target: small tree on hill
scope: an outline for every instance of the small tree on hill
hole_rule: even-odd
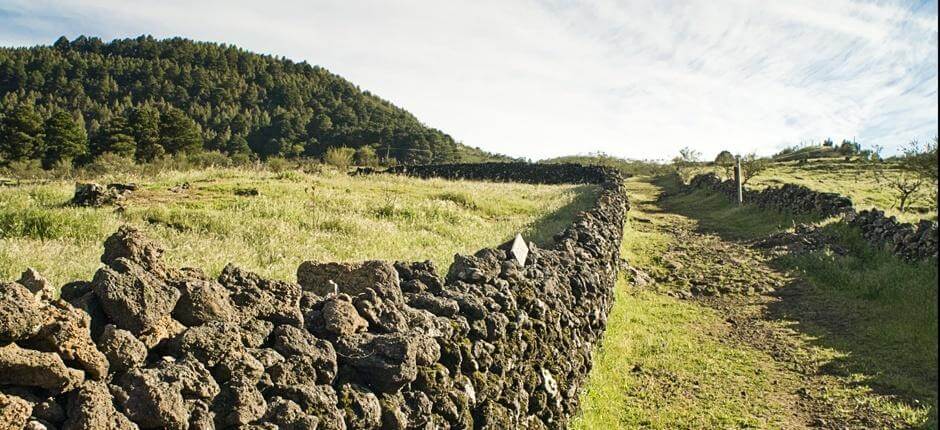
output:
[[[684,182],[688,182],[689,176],[691,175],[692,167],[699,163],[701,158],[701,152],[700,152],[689,147],[685,147],[679,150],[679,156],[673,159],[673,164],[680,179]]]
[[[733,174],[733,170],[736,160],[734,156],[730,151],[724,150],[719,153],[715,160],[715,165],[722,169],[726,177],[731,177]]]
[[[860,145],[856,142],[845,139],[842,142],[839,148],[839,153],[847,157],[860,153]]]
[[[770,164],[769,159],[758,157],[756,154],[752,153],[741,158],[742,184],[746,184],[753,178],[759,175],[769,168]]]

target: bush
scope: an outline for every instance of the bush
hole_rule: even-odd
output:
[[[21,160],[9,162],[3,170],[3,174],[18,179],[41,179],[46,177],[47,175],[43,169],[39,160],[34,159],[32,160]]]
[[[374,167],[379,164],[379,159],[375,150],[371,147],[367,146],[359,147],[355,152],[354,157],[355,162],[357,166],[363,166]]]
[[[136,166],[133,158],[128,157],[108,152],[98,156],[90,163],[85,167],[86,171],[93,175],[117,174],[122,173],[129,173],[135,170]]]
[[[342,170],[346,170],[352,163],[356,152],[354,149],[347,147],[331,147],[326,152],[323,158],[325,163],[336,167]]]
[[[193,166],[201,168],[214,167],[226,167],[232,165],[232,162],[230,158],[224,154],[218,151],[204,151],[191,154],[186,157]]]
[[[291,168],[291,163],[286,159],[282,157],[270,157],[266,159],[264,164],[266,168],[272,172],[277,173],[282,172]]]

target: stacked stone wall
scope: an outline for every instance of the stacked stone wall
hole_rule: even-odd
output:
[[[916,224],[899,222],[896,217],[886,216],[884,212],[876,209],[857,211],[850,198],[834,193],[818,192],[804,186],[788,184],[778,187],[770,187],[757,191],[745,189],[743,195],[744,202],[762,207],[799,214],[819,216],[826,218],[839,216],[844,218],[849,224],[858,227],[868,242],[877,247],[885,249],[905,259],[914,260],[938,258],[938,229],[936,221],[923,220]],[[715,173],[696,175],[690,182],[689,187],[708,190],[724,194],[733,199],[736,198],[736,186],[733,180],[721,180]]]
[[[591,365],[592,351],[604,332],[618,270],[620,242],[628,205],[620,175],[613,170],[569,165],[549,166],[494,164],[399,168],[396,173],[419,176],[555,183],[595,183],[602,188],[595,206],[581,214],[544,249],[531,244],[524,262],[505,247],[482,249],[472,255],[459,255],[444,276],[429,262],[384,262],[336,263],[309,261],[299,265],[296,282],[268,279],[229,264],[218,277],[209,277],[199,269],[170,267],[163,261],[161,248],[133,228],[123,227],[105,242],[101,268],[91,280],[73,282],[61,287],[61,295],[35,271],[27,270],[18,281],[0,283],[0,420],[9,428],[52,429],[216,429],[561,429],[578,409],[578,393]]]

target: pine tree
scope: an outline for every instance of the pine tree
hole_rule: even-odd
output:
[[[73,119],[71,115],[61,110],[53,113],[45,124],[45,142],[44,155],[42,161],[44,167],[48,168],[61,160],[70,160],[88,153],[88,138],[84,127]]]
[[[0,157],[8,161],[12,161],[41,158],[44,134],[42,117],[36,111],[32,103],[21,103],[13,111],[4,116],[0,138]]]
[[[152,161],[160,157],[166,152],[160,142],[160,114],[155,108],[149,105],[143,105],[131,109],[129,115],[128,121],[129,131],[136,143],[136,158],[140,161]]]
[[[179,109],[171,107],[161,114],[160,119],[160,141],[163,148],[170,154],[185,153],[194,153],[202,150],[203,139],[198,127],[195,122]]]
[[[108,123],[104,126],[100,137],[101,139],[94,152],[96,156],[106,153],[110,153],[129,158],[133,158],[136,152],[137,144],[132,135],[127,123],[127,119],[122,115],[116,115],[110,119]]]

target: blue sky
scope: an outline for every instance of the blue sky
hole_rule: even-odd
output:
[[[158,37],[177,36],[232,43],[250,50],[316,63],[411,111],[426,124],[442,129],[464,143],[505,154],[535,158],[600,151],[631,158],[668,159],[685,146],[694,146],[710,158],[722,149],[767,154],[800,142],[853,137],[864,146],[880,145],[890,154],[911,139],[931,140],[938,131],[938,44],[937,1],[912,2],[691,0],[687,1],[554,0],[484,1],[176,1],[142,2],[95,0],[56,1],[0,0],[0,44],[7,46],[50,44],[59,36],[95,35],[106,40],[148,34]]]

